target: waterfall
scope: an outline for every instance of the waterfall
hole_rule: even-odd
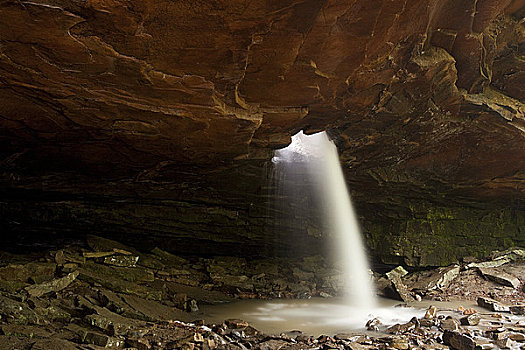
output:
[[[317,191],[323,203],[325,225],[330,231],[328,236],[332,236],[335,241],[336,252],[343,268],[345,283],[345,296],[349,305],[370,311],[376,305],[375,294],[369,272],[369,267],[362,240],[358,221],[355,214],[346,185],[335,144],[330,140],[325,132],[308,136],[300,132],[292,137],[292,143],[286,148],[276,151],[272,162],[279,164],[285,163],[287,168],[296,165],[306,167],[312,184],[317,187]]]

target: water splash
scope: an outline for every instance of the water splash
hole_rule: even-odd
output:
[[[372,310],[376,305],[375,293],[369,273],[369,267],[362,240],[359,226],[346,185],[335,144],[330,140],[325,132],[318,133],[310,136],[300,132],[292,137],[292,143],[287,147],[275,152],[274,163],[298,163],[305,164],[307,168],[312,181],[318,188],[319,194],[324,203],[324,215],[326,224],[335,240],[335,245],[344,273],[347,304],[365,310]]]

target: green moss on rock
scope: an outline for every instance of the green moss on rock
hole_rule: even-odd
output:
[[[515,246],[525,246],[525,239],[522,230],[525,219],[525,211],[509,208],[483,209],[464,207],[448,207],[432,206],[428,204],[410,203],[411,216],[406,219],[393,219],[379,223],[365,223],[367,243],[378,259],[385,263],[394,264],[403,263],[409,266],[443,266],[456,262],[464,256],[473,256],[480,257],[487,256],[492,250],[500,250]]]

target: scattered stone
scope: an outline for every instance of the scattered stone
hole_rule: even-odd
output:
[[[33,276],[29,278],[29,282],[32,284],[41,284],[47,282],[48,282],[54,279],[54,275],[41,275],[37,276]]]
[[[325,292],[320,292],[320,294],[319,295],[324,298],[332,298],[333,296]]]
[[[488,279],[502,285],[514,288],[518,288],[521,282],[515,277],[511,275],[504,272],[498,271],[494,269],[484,268],[477,268],[483,276]]]
[[[101,308],[97,308],[98,314],[92,314],[85,317],[86,321],[91,325],[98,328],[107,334],[114,336],[126,335],[132,330],[147,326],[145,322],[131,319],[122,316],[114,313],[106,309]]]
[[[495,251],[491,253],[491,256],[494,260],[502,258],[509,258],[513,261],[515,261],[525,259],[525,249],[516,247],[512,248],[511,248],[504,251]]]
[[[460,319],[461,324],[464,325],[471,326],[475,326],[479,324],[481,319],[480,315],[476,313],[469,315]]]
[[[473,308],[467,308],[469,309],[465,309],[461,312],[465,315],[471,315],[477,313],[477,312],[478,311]]]
[[[0,290],[6,291],[10,293],[15,293],[25,288],[25,287],[29,284],[24,282],[18,281],[10,281],[0,280]]]
[[[425,319],[434,319],[436,317],[437,313],[437,308],[435,306],[431,305],[427,310],[424,316]]]
[[[405,276],[408,274],[408,270],[407,272],[402,266],[399,266],[386,273],[387,278],[391,280],[394,276],[404,277]]]
[[[52,336],[53,332],[50,331],[38,326],[29,325],[25,324],[24,325],[16,324],[4,324],[0,326],[0,334],[8,336],[14,336],[32,338],[48,338]]]
[[[409,349],[410,347],[408,339],[407,339],[404,337],[393,337],[391,341],[389,341],[390,346],[396,349],[403,350]]]
[[[510,249],[504,252],[496,252],[493,255],[493,259],[488,261],[482,262],[477,262],[468,264],[465,268],[467,269],[472,268],[493,268],[501,266],[510,262],[525,259],[525,249],[515,248],[514,249]]]
[[[7,297],[0,295],[0,314],[2,320],[6,320],[10,323],[22,325],[31,324],[40,324],[41,318],[25,303],[19,302]]]
[[[411,302],[415,301],[415,300],[409,291],[407,287],[399,276],[394,274],[390,279],[392,283],[393,290],[394,290],[399,299],[405,302]]]
[[[99,264],[89,261],[81,266],[79,269],[80,274],[78,278],[89,283],[97,283],[112,291],[140,296],[150,299],[157,300],[162,300],[162,290],[155,288],[151,288],[145,285],[139,284],[139,282],[146,282],[154,280],[153,272],[144,268],[138,267],[131,268],[127,267],[113,267]]]
[[[87,332],[84,338],[84,342],[90,344],[96,345],[101,347],[110,348],[119,348],[124,345],[124,341],[120,339],[108,336],[104,334],[96,332]]]
[[[502,349],[509,349],[513,348],[514,341],[512,339],[508,338],[503,338],[505,339],[496,340],[496,344]]]
[[[443,335],[443,342],[448,345],[458,350],[475,350],[476,344],[474,340],[470,337],[466,335],[460,334],[459,332],[446,330]]]
[[[415,329],[420,325],[419,321],[415,318],[413,318],[410,322],[403,324],[396,324],[386,329],[386,333],[391,334],[402,334],[413,331]]]
[[[119,249],[127,251],[135,251],[135,250],[119,242],[109,239],[94,235],[86,235],[86,241],[89,247],[93,250],[97,252],[110,252],[108,251],[114,252],[114,249]]]
[[[437,323],[438,319],[437,318],[431,319],[429,319],[423,318],[419,320],[421,326],[424,327],[431,327],[438,324]]]
[[[445,319],[441,321],[440,326],[443,330],[450,331],[456,331],[460,329],[460,321],[450,316]]]
[[[446,288],[456,279],[460,272],[460,267],[456,265],[446,267],[442,267],[434,270],[417,272],[408,276],[405,281],[411,290],[416,290],[425,293],[435,290],[443,290]]]
[[[479,297],[477,300],[477,304],[480,306],[495,312],[509,312],[509,306],[504,305],[495,300],[489,298],[483,297]]]
[[[230,328],[236,329],[240,328],[244,328],[249,326],[248,322],[238,319],[227,319],[226,321],[225,319],[225,324]]]
[[[138,350],[149,350],[153,347],[147,339],[139,338],[130,338],[126,340],[126,345],[137,349]]]
[[[61,307],[52,305],[47,307],[35,307],[34,311],[38,316],[47,321],[51,321],[55,322],[66,323],[70,322],[71,318],[71,314],[66,311]]]
[[[123,294],[122,297],[123,301],[136,312],[138,312],[144,315],[145,319],[152,321],[159,320],[165,321],[174,320],[181,320],[188,321],[195,316],[193,316],[181,310],[175,309],[177,308],[167,306],[155,300],[152,300],[139,297],[135,295],[127,295]]]
[[[118,254],[125,255],[132,255],[133,253],[127,250],[117,248],[113,248],[113,251]]]
[[[365,345],[360,344],[356,342],[351,342],[346,345],[352,350],[365,350],[369,349],[369,347]]]
[[[447,349],[447,345],[439,344],[444,340],[454,349],[472,349],[472,343],[477,349],[519,347],[525,340],[525,324],[497,314],[478,314],[472,309],[444,310],[441,315],[433,305],[428,308],[423,318],[389,327],[386,331],[390,336],[379,335],[375,337],[343,335],[321,337],[317,339],[297,331],[275,336],[264,335],[244,321],[231,319],[222,325],[207,325],[201,320],[190,323],[175,320],[191,321],[202,314],[190,314],[181,310],[197,312],[199,305],[221,300],[230,300],[223,292],[246,297],[276,296],[277,292],[284,297],[300,297],[303,292],[328,297],[335,295],[335,289],[320,286],[331,273],[312,265],[306,268],[299,264],[290,266],[258,263],[259,271],[243,259],[203,259],[190,262],[158,249],[155,254],[144,254],[117,248],[112,244],[94,255],[82,254],[82,248],[75,247],[61,250],[65,260],[60,260],[55,251],[44,256],[47,261],[59,260],[58,274],[80,270],[76,282],[64,291],[51,295],[46,291],[32,295],[29,290],[62,280],[57,278],[28,287],[28,293],[10,294],[8,298],[0,291],[0,349],[94,349],[127,347],[131,350],[174,349],[269,349],[280,348],[288,350],[311,349],[384,349],[422,349]],[[479,290],[482,296],[492,292],[503,301],[514,301],[521,291],[498,287],[483,280],[475,270],[461,271],[475,277],[474,281],[491,286],[492,290]],[[254,288],[248,291],[226,284],[209,283],[212,274],[234,280],[247,278],[244,282],[251,284]],[[413,273],[404,278],[393,272],[386,282],[394,288],[395,283],[412,282]],[[41,276],[26,272],[28,268],[18,264],[14,269],[26,273],[28,280],[39,281],[47,279],[54,274]],[[134,263],[122,266],[110,265],[103,260],[114,257],[120,259],[137,259]],[[422,292],[428,299],[445,296],[452,291],[436,289]],[[383,331],[385,327],[376,318],[366,323],[367,330]],[[433,284],[442,286],[447,283],[443,277],[456,266],[441,271],[441,277],[433,280]],[[517,274],[521,265],[512,264],[504,268],[506,272]],[[74,256],[80,260],[88,256],[87,262],[71,264],[65,256]],[[450,317],[444,318],[455,311],[465,314],[460,321]],[[522,315],[525,306],[514,305],[512,311]],[[313,273],[315,281],[296,281],[299,275],[310,279]],[[456,279],[450,288],[455,288],[463,279]],[[26,343],[20,342],[14,336],[30,340]],[[194,285],[176,283],[185,279]],[[499,302],[485,297],[484,302]],[[13,281],[26,286],[23,281]]]
[[[518,315],[525,315],[525,305],[514,305],[509,307],[509,311],[513,314]]]
[[[476,263],[471,263],[465,266],[466,269],[479,268],[493,268],[501,266],[510,262],[511,262],[511,258],[502,258],[491,261],[482,262]]]
[[[135,267],[137,263],[139,260],[139,256],[121,255],[111,255],[113,256],[109,256],[105,257],[104,262],[105,264],[110,265],[121,267]]]
[[[37,339],[32,346],[30,350],[48,350],[52,349],[69,350],[74,350],[78,349],[77,344],[63,339],[51,338],[49,339]]]
[[[525,342],[525,335],[524,333],[514,332],[510,332],[509,334],[508,332],[508,337],[513,340],[519,342]]]
[[[366,324],[366,329],[370,331],[379,331],[379,327],[383,324],[382,323],[378,318],[376,318],[369,320]]]
[[[56,279],[49,282],[33,285],[26,287],[26,291],[32,296],[36,297],[40,297],[48,293],[53,292],[57,292],[65,288],[71,284],[75,280],[80,272],[76,271],[71,273],[62,278]]]
[[[70,273],[76,270],[77,270],[79,265],[75,263],[66,263],[63,265],[62,272],[66,273]]]

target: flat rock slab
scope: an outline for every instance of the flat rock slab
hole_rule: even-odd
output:
[[[408,276],[405,279],[405,281],[411,290],[425,291],[429,291],[438,289],[441,290],[449,286],[452,281],[459,275],[460,271],[460,267],[456,265],[452,265],[454,266],[442,267],[434,270],[418,272]]]
[[[509,306],[502,304],[495,300],[489,298],[483,297],[479,297],[477,300],[477,304],[480,306],[495,312],[509,312]]]
[[[26,287],[26,291],[32,296],[36,297],[40,297],[48,293],[53,292],[57,292],[65,288],[71,284],[75,280],[79,274],[78,270],[71,273],[62,278],[56,279],[51,281],[39,284],[37,284]]]
[[[386,275],[388,279],[392,279],[394,275],[396,275],[400,277],[403,277],[407,275],[409,273],[401,266],[399,266],[386,273]]]
[[[520,283],[519,279],[507,273],[494,269],[488,268],[484,268],[480,267],[478,269],[484,278],[495,282],[502,285],[511,287],[515,289],[519,287]]]

